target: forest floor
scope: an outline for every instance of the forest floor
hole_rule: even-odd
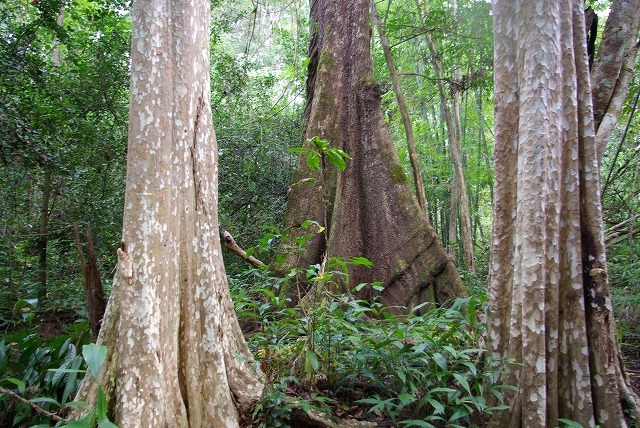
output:
[[[634,391],[640,396],[640,332],[630,332],[628,329],[622,339],[621,346],[626,371]],[[347,409],[338,405],[333,411],[334,415],[343,420],[360,421],[372,423],[375,427],[396,427],[393,421],[381,414],[368,412],[366,405],[356,404]],[[38,326],[38,333],[44,338],[51,338],[63,335],[65,327],[73,323],[74,313],[70,311],[57,311],[46,314]],[[291,413],[291,425],[300,428],[309,427],[322,427],[327,426],[309,418],[300,408]],[[288,387],[286,391],[287,395],[294,399],[311,400],[310,392],[306,388],[298,387]],[[341,397],[352,403],[357,400],[359,395],[366,396],[370,391],[358,391],[357,389],[350,392],[351,397]],[[486,425],[486,415],[476,415],[472,417],[472,423],[481,428]],[[261,422],[253,419],[248,415],[244,415],[248,417],[243,421],[242,427],[254,427]]]

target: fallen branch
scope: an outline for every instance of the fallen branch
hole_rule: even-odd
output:
[[[19,395],[10,390],[0,387],[0,392],[8,395],[22,402],[27,404],[31,407],[38,413],[43,415],[57,422],[66,421],[68,420],[56,414],[48,411]]]
[[[221,241],[227,249],[231,251],[251,263],[254,267],[258,268],[264,266],[263,262],[252,256],[247,256],[246,251],[241,248],[235,241],[233,237],[228,231],[221,227],[219,232]]]
[[[293,420],[305,426],[323,428],[373,428],[377,426],[374,422],[362,421],[355,419],[342,419],[321,411],[313,409],[303,410],[302,405],[296,398],[288,401],[293,411]]]

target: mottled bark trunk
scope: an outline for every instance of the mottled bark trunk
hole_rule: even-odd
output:
[[[382,23],[375,2],[372,2],[372,16],[377,28],[386,62],[392,82],[393,89],[401,115],[406,137],[409,156],[412,169],[418,203],[428,220],[428,213],[424,185],[420,169],[417,150],[415,142],[415,137],[405,98],[400,85],[400,79],[395,67],[388,39],[384,31]]]
[[[106,307],[105,295],[98,264],[97,255],[95,251],[92,233],[90,227],[87,232],[88,246],[88,258],[85,257],[78,229],[74,224],[74,234],[78,256],[80,267],[83,273],[86,297],[86,306],[89,325],[96,341],[99,333]]]
[[[452,201],[451,206],[449,230],[449,253],[454,256],[455,250],[455,243],[457,239],[456,228],[459,203],[461,216],[462,248],[466,268],[474,271],[474,263],[472,239],[471,225],[468,198],[464,176],[461,143],[461,129],[459,111],[459,95],[457,87],[451,90],[453,109],[449,106],[444,83],[444,74],[442,65],[439,59],[440,54],[428,31],[425,37],[429,51],[431,63],[436,76],[441,108],[444,115],[449,145],[454,167],[454,181],[452,185]],[[426,27],[425,20],[420,0],[415,0],[415,2],[422,25]]]
[[[495,190],[494,223],[489,292],[489,350],[494,358],[512,358],[522,363],[521,367],[510,366],[502,381],[519,387],[518,391],[506,395],[511,409],[494,414],[489,426],[559,426],[558,418],[567,418],[585,426],[626,427],[623,410],[628,409],[637,415],[638,401],[631,391],[621,363],[609,292],[600,201],[598,165],[592,108],[582,0],[546,0],[536,3],[525,0],[494,0],[495,80]]]
[[[122,248],[118,250],[118,262],[112,291],[98,341],[110,350],[98,381],[108,394],[115,397],[113,418],[120,427],[237,427],[239,418],[236,404],[243,405],[259,397],[262,388],[236,318],[230,298],[221,256],[217,211],[217,150],[210,109],[209,54],[209,1],[188,2],[140,1],[133,2],[132,72],[127,175]],[[96,381],[86,378],[77,399],[90,402],[95,401]]]
[[[327,139],[332,145],[346,151],[351,157],[344,172],[336,173],[335,168],[326,167],[323,174],[315,174],[308,170],[304,157],[300,157],[294,179],[295,184],[308,177],[315,177],[316,183],[292,186],[285,221],[287,227],[298,225],[305,220],[314,220],[327,227],[326,235],[317,233],[307,244],[307,248],[302,254],[289,252],[283,267],[303,267],[321,262],[324,253],[331,257],[364,256],[373,262],[373,268],[356,267],[351,270],[351,284],[381,280],[385,288],[381,295],[383,303],[390,305],[412,306],[434,298],[440,303],[464,294],[455,266],[442,247],[417,203],[391,140],[381,111],[379,89],[373,77],[370,49],[369,0],[312,0],[311,5],[312,32],[306,113],[307,139],[317,136]]]
[[[638,38],[638,33],[640,29],[640,0],[614,0],[607,20],[591,75],[596,137],[598,152],[598,159],[601,160],[609,139],[618,120],[632,77],[639,45]]]

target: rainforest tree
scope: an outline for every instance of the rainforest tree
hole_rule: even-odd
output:
[[[87,379],[78,394],[79,399],[91,402],[99,383],[107,396],[114,397],[114,419],[120,427],[159,426],[201,427],[206,426],[238,426],[238,407],[260,397],[262,386],[238,324],[228,291],[218,232],[217,205],[217,151],[210,106],[209,55],[210,6],[207,0],[186,3],[139,0],[133,3],[132,65],[128,156],[122,243],[113,286],[98,342],[108,347],[107,360],[97,382]]]
[[[346,258],[363,255],[373,263],[373,267],[355,266],[350,271],[351,284],[381,281],[384,289],[381,294],[384,304],[410,307],[426,301],[445,302],[464,293],[453,262],[444,250],[419,206],[392,142],[380,106],[380,90],[374,78],[370,51],[371,31],[369,20],[371,4],[369,0],[312,0],[311,5],[312,35],[307,86],[307,103],[305,114],[307,146],[313,137],[324,139],[350,156],[345,171],[338,173],[335,168],[323,167],[320,172],[311,171],[302,155],[299,159],[287,207],[285,226],[295,234],[295,227],[307,220],[315,221],[326,229],[309,240],[303,254],[288,252],[283,266],[303,268],[322,262],[324,256]],[[294,299],[305,290],[295,290],[288,295]],[[316,180],[309,184],[308,177]]]
[[[566,418],[586,426],[625,427],[625,410],[637,417],[638,404],[623,369],[611,306],[600,197],[599,166],[588,63],[583,4],[582,0],[547,0],[539,2],[496,0],[494,4],[495,78],[495,199],[491,272],[489,288],[489,350],[495,358],[513,358],[523,364],[505,375],[504,382],[520,387],[508,397],[510,409],[494,414],[489,426],[557,426],[559,418]]]

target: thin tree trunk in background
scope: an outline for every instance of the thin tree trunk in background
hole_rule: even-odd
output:
[[[373,20],[377,28],[386,62],[391,77],[393,90],[397,100],[405,132],[410,161],[412,169],[418,203],[426,218],[428,219],[427,205],[422,175],[420,171],[419,161],[415,141],[415,137],[405,98],[400,85],[400,80],[394,65],[390,46],[386,35],[376,6],[373,0],[371,4]]]
[[[83,273],[86,296],[86,305],[89,325],[93,334],[94,340],[97,340],[106,308],[106,304],[105,295],[100,273],[97,256],[95,251],[92,233],[90,227],[87,232],[88,252],[88,259],[85,257],[77,225],[74,225],[74,234],[80,267]]]
[[[48,236],[49,208],[49,204],[51,192],[52,176],[51,166],[45,160],[42,188],[42,197],[40,209],[40,218],[38,244],[38,270],[40,287],[38,292],[38,296],[41,300],[47,293],[47,258]]]
[[[459,200],[460,208],[460,218],[462,249],[464,261],[467,269],[471,271],[475,270],[473,247],[473,235],[471,227],[471,219],[466,182],[463,169],[462,138],[463,134],[460,117],[460,94],[457,86],[452,94],[452,106],[455,131],[457,138],[451,145],[451,151],[454,162],[455,174],[457,178],[457,196]],[[455,74],[456,83],[461,80],[460,71],[456,69]]]
[[[454,174],[451,189],[448,229],[448,239],[447,250],[450,256],[455,260],[457,247],[458,213],[459,189],[459,184],[457,174]]]
[[[617,122],[632,78],[639,45],[638,40],[638,33],[640,29],[640,0],[613,0],[609,14],[591,73],[591,83],[592,87],[596,137],[598,152],[598,159],[601,160],[610,137]]]
[[[439,59],[439,53],[428,31],[425,37],[429,49],[432,66],[436,75],[438,91],[440,98],[440,103],[445,119],[449,144],[454,165],[454,179],[452,187],[452,199],[458,199],[460,203],[462,236],[463,242],[463,252],[466,268],[474,271],[474,261],[468,198],[464,176],[461,143],[461,129],[459,111],[459,95],[456,87],[452,91],[453,110],[449,108],[443,79],[444,75]],[[449,240],[448,251],[453,256],[455,251],[457,216],[458,201],[452,200],[449,225]],[[426,27],[425,21],[420,0],[415,0],[415,2],[422,25]]]
[[[431,181],[430,198],[428,198],[428,211],[432,220],[432,225],[437,235],[441,235],[440,210],[439,203],[441,202],[437,195],[437,185],[441,180],[441,172],[439,168],[431,168],[431,172],[427,178]],[[428,131],[426,133],[428,146],[437,151],[440,145],[440,141],[438,129],[439,121],[432,122],[429,117],[429,113],[425,99],[421,96],[420,101],[420,113]],[[427,81],[423,76],[425,75],[420,68],[421,62],[416,60],[414,67],[416,81],[419,87],[424,87]],[[421,56],[423,59],[422,64],[428,64],[423,50],[419,48],[417,39],[414,39],[413,48],[414,46],[414,56]],[[434,160],[432,155],[428,154],[428,166],[434,165]]]
[[[38,299],[44,298],[47,292],[47,254],[48,240],[49,206],[52,187],[52,168],[45,156],[43,163],[43,170],[42,198],[40,212],[39,236],[37,245],[38,251],[38,270],[40,287],[38,291]],[[56,67],[60,65],[60,42],[57,36],[54,40],[53,57],[53,62]],[[64,10],[64,4],[61,4],[56,22],[58,26],[63,26]]]
[[[479,139],[482,150],[481,158],[484,158],[486,170],[488,171],[492,169],[491,160],[491,155],[489,147],[487,141],[485,130],[485,123],[483,111],[483,106],[482,91],[480,88],[476,93],[476,104],[477,112],[479,120]],[[489,183],[491,202],[493,206],[494,192],[494,185],[493,180],[489,180]]]
[[[489,351],[495,360],[514,358],[521,366],[509,365],[499,382],[519,387],[505,395],[509,409],[493,413],[489,427],[557,427],[561,417],[588,427],[599,426],[614,428],[626,427],[625,411],[638,418],[638,402],[625,374],[618,345],[610,295],[605,251],[598,168],[598,151],[595,138],[585,32],[583,0],[494,0],[495,128],[495,197],[490,273],[488,326]]]
[[[352,285],[380,280],[385,288],[380,294],[383,304],[410,308],[426,301],[441,303],[465,294],[454,264],[445,251],[419,206],[390,137],[381,109],[379,88],[374,78],[370,49],[371,31],[369,20],[371,0],[312,0],[310,10],[312,26],[305,120],[307,125],[305,146],[315,136],[328,140],[331,145],[347,152],[351,157],[344,171],[337,174],[336,168],[322,168],[322,174],[310,171],[303,156],[299,157],[293,184],[299,183],[312,176],[314,183],[291,186],[284,226],[290,228],[289,243],[284,243],[280,250],[286,256],[281,269],[288,272],[290,268],[305,269],[310,265],[319,264],[326,258],[364,256],[374,264],[370,269],[360,266],[350,268],[350,281]],[[315,234],[308,242],[303,254],[296,251],[295,238],[305,233],[294,228],[307,220],[314,220],[326,228],[325,233]],[[363,298],[373,298],[374,290],[365,288],[358,293]],[[297,290],[286,290],[286,296],[297,300]]]

